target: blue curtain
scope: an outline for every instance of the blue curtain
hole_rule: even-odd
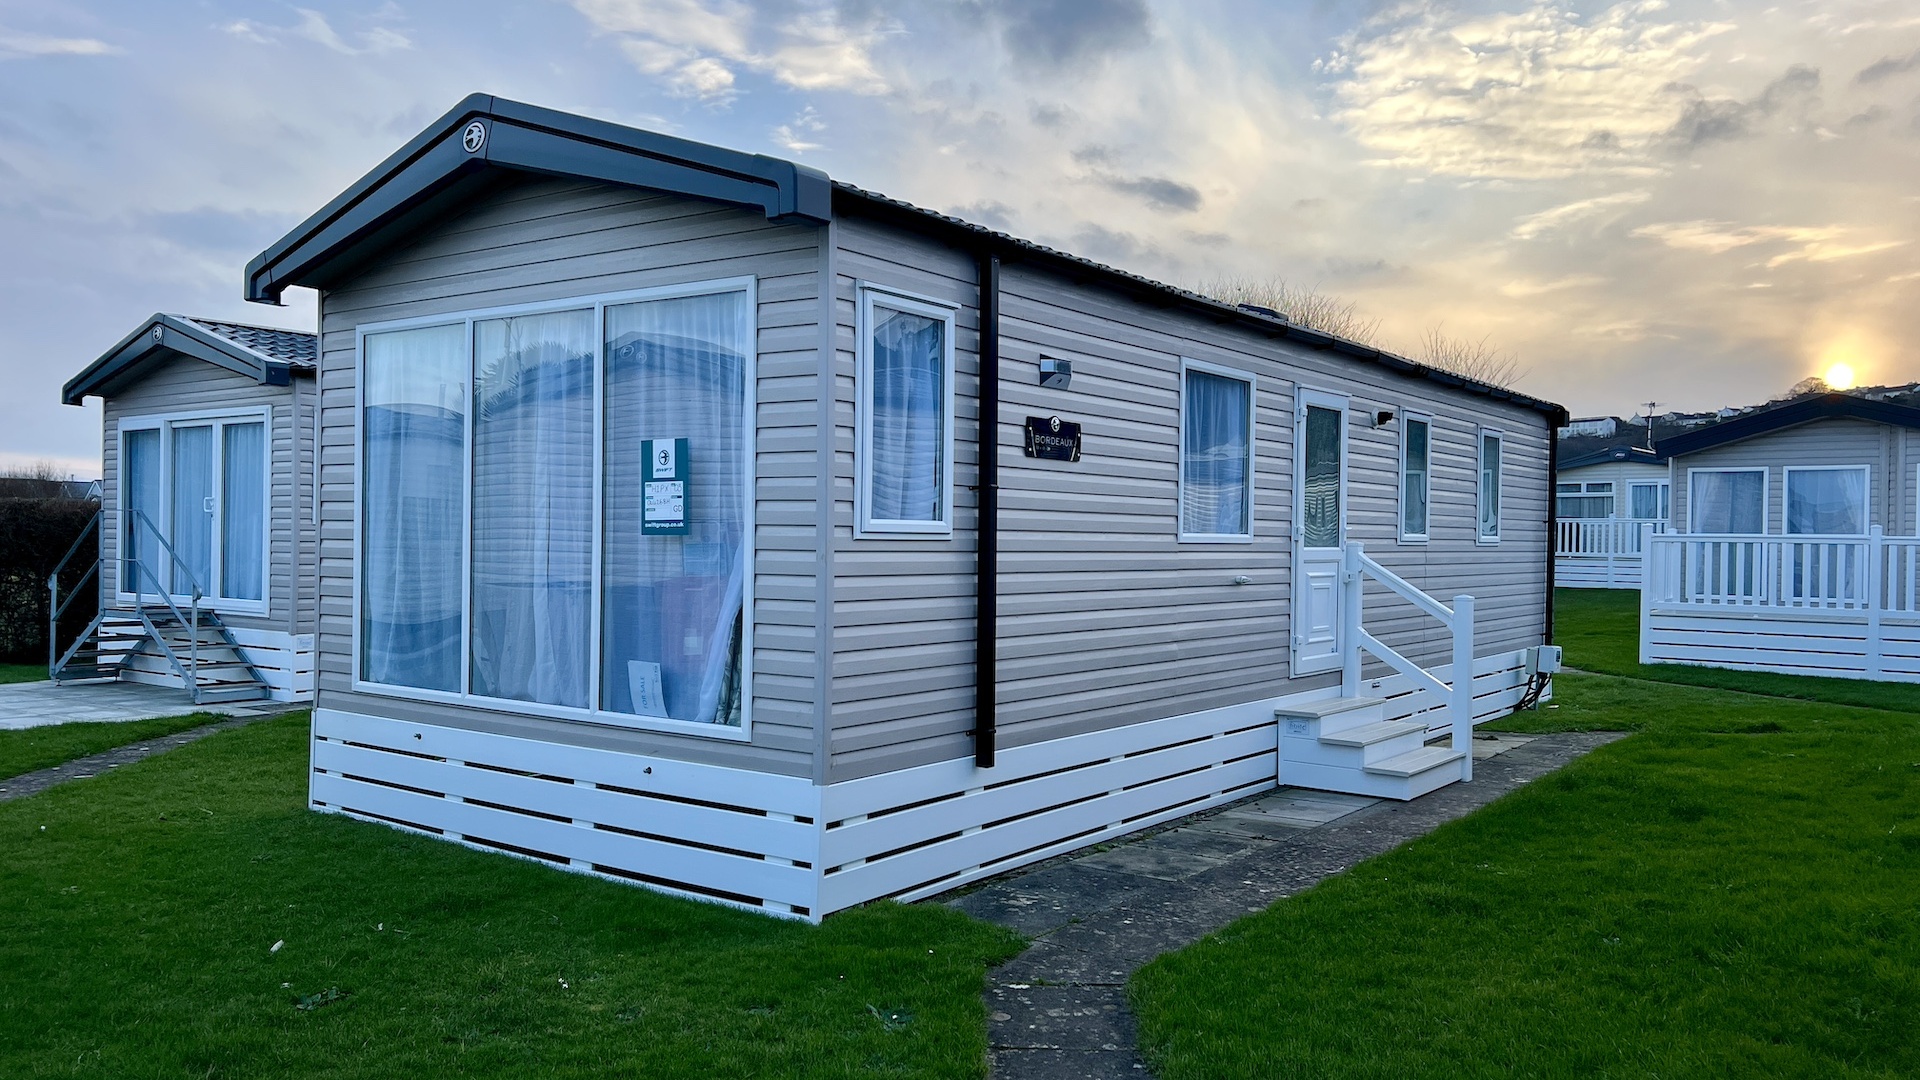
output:
[[[362,486],[361,677],[372,683],[449,691],[460,690],[467,358],[464,324],[367,335],[365,349]]]
[[[1428,512],[1430,459],[1429,426],[1425,421],[1410,420],[1405,421],[1404,434],[1402,488],[1402,530],[1403,535],[1422,536],[1428,533]]]
[[[946,440],[944,322],[922,316],[887,309],[875,303],[872,349],[871,444],[869,515],[873,521],[939,522],[943,520],[941,481]]]
[[[157,530],[164,527],[165,516],[161,506],[162,478],[161,432],[158,428],[127,431],[124,442],[126,458],[121,489],[125,509],[140,513],[123,515],[116,527],[126,531],[122,541],[122,575],[119,584],[120,591],[132,593],[154,593],[166,587],[167,573]]]
[[[1181,532],[1195,535],[1241,535],[1250,532],[1249,425],[1251,388],[1248,383],[1195,370],[1187,372],[1183,403],[1184,442],[1182,456]]]
[[[1766,473],[1759,471],[1729,471],[1693,472],[1690,487],[1689,523],[1691,532],[1713,534],[1764,534],[1767,528],[1765,517],[1765,493]]]

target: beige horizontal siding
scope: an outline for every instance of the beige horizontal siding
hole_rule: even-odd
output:
[[[250,378],[198,359],[178,355],[103,400],[102,507],[107,513],[103,543],[102,587],[105,600],[112,604],[119,578],[120,426],[123,420],[173,413],[271,408],[270,457],[269,548],[266,568],[267,614],[222,613],[222,619],[232,626],[297,633],[311,633],[311,601],[301,604],[300,597],[311,597],[314,586],[313,561],[300,561],[296,548],[314,541],[308,510],[311,489],[302,466],[311,461],[312,425],[296,423],[290,387],[262,385]],[[311,383],[302,389],[310,400]],[[296,620],[297,603],[302,617]]]
[[[818,685],[817,635],[818,523],[817,514],[819,362],[819,240],[817,229],[771,225],[760,215],[691,200],[586,183],[529,178],[490,195],[374,263],[365,273],[323,295],[323,338],[318,679],[322,705],[400,718],[784,774],[813,776]],[[366,323],[592,295],[738,276],[757,279],[757,401],[753,725],[750,743],[535,718],[501,710],[417,703],[352,690],[355,330]]]
[[[1001,746],[1019,745],[1255,700],[1337,681],[1337,677],[1289,678],[1294,390],[1299,386],[1349,394],[1349,533],[1383,563],[1437,596],[1476,595],[1481,653],[1535,643],[1543,638],[1548,534],[1547,416],[1336,355],[1135,300],[1011,263],[1002,279],[1000,587],[998,721]],[[848,779],[972,753],[975,478],[977,286],[972,258],[886,226],[844,218],[836,225],[834,539],[831,779]],[[857,282],[867,281],[961,305],[957,332],[956,533],[951,540],[878,540],[853,537]],[[1177,541],[1180,362],[1183,356],[1251,373],[1256,381],[1254,541],[1246,544],[1185,544]],[[1410,409],[1433,415],[1432,540],[1423,544],[1398,543],[1398,424],[1372,427],[1374,411]],[[1378,590],[1369,590],[1367,628],[1423,663],[1445,662],[1451,642],[1436,623]],[[1502,543],[1475,543],[1476,434],[1482,423],[1505,435]],[[1020,446],[1023,419],[1056,414],[1083,424],[1084,454],[1077,464],[1026,459]],[[1063,393],[1036,385],[1041,354],[1073,361],[1073,386]]]
[[[1849,418],[1830,418],[1803,424],[1674,458],[1671,462],[1673,485],[1673,520],[1676,527],[1690,530],[1688,470],[1766,467],[1768,532],[1783,533],[1785,516],[1785,467],[1864,465],[1869,466],[1869,523],[1881,525],[1889,534],[1898,534],[1912,523],[1916,478],[1913,460],[1920,438],[1913,432],[1891,425]]]

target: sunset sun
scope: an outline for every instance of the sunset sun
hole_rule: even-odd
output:
[[[1823,376],[1823,380],[1831,388],[1837,390],[1851,389],[1856,383],[1856,375],[1853,367],[1845,362],[1835,362],[1829,366]]]

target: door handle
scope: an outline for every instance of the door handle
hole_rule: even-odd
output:
[[[214,514],[214,497],[210,495],[203,497],[203,512],[209,515]]]

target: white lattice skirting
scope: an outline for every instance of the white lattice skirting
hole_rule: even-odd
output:
[[[1276,705],[1337,692],[1265,700],[1003,750],[991,771],[961,759],[820,787],[802,779],[320,709],[314,713],[310,800],[314,806],[683,895],[809,920],[880,897],[914,900],[1045,858],[1206,809],[1276,786]],[[1506,714],[1520,695],[1525,679],[1517,651],[1477,662],[1475,682],[1480,720]],[[1420,715],[1438,707],[1396,675],[1366,691],[1387,698],[1394,718]]]

